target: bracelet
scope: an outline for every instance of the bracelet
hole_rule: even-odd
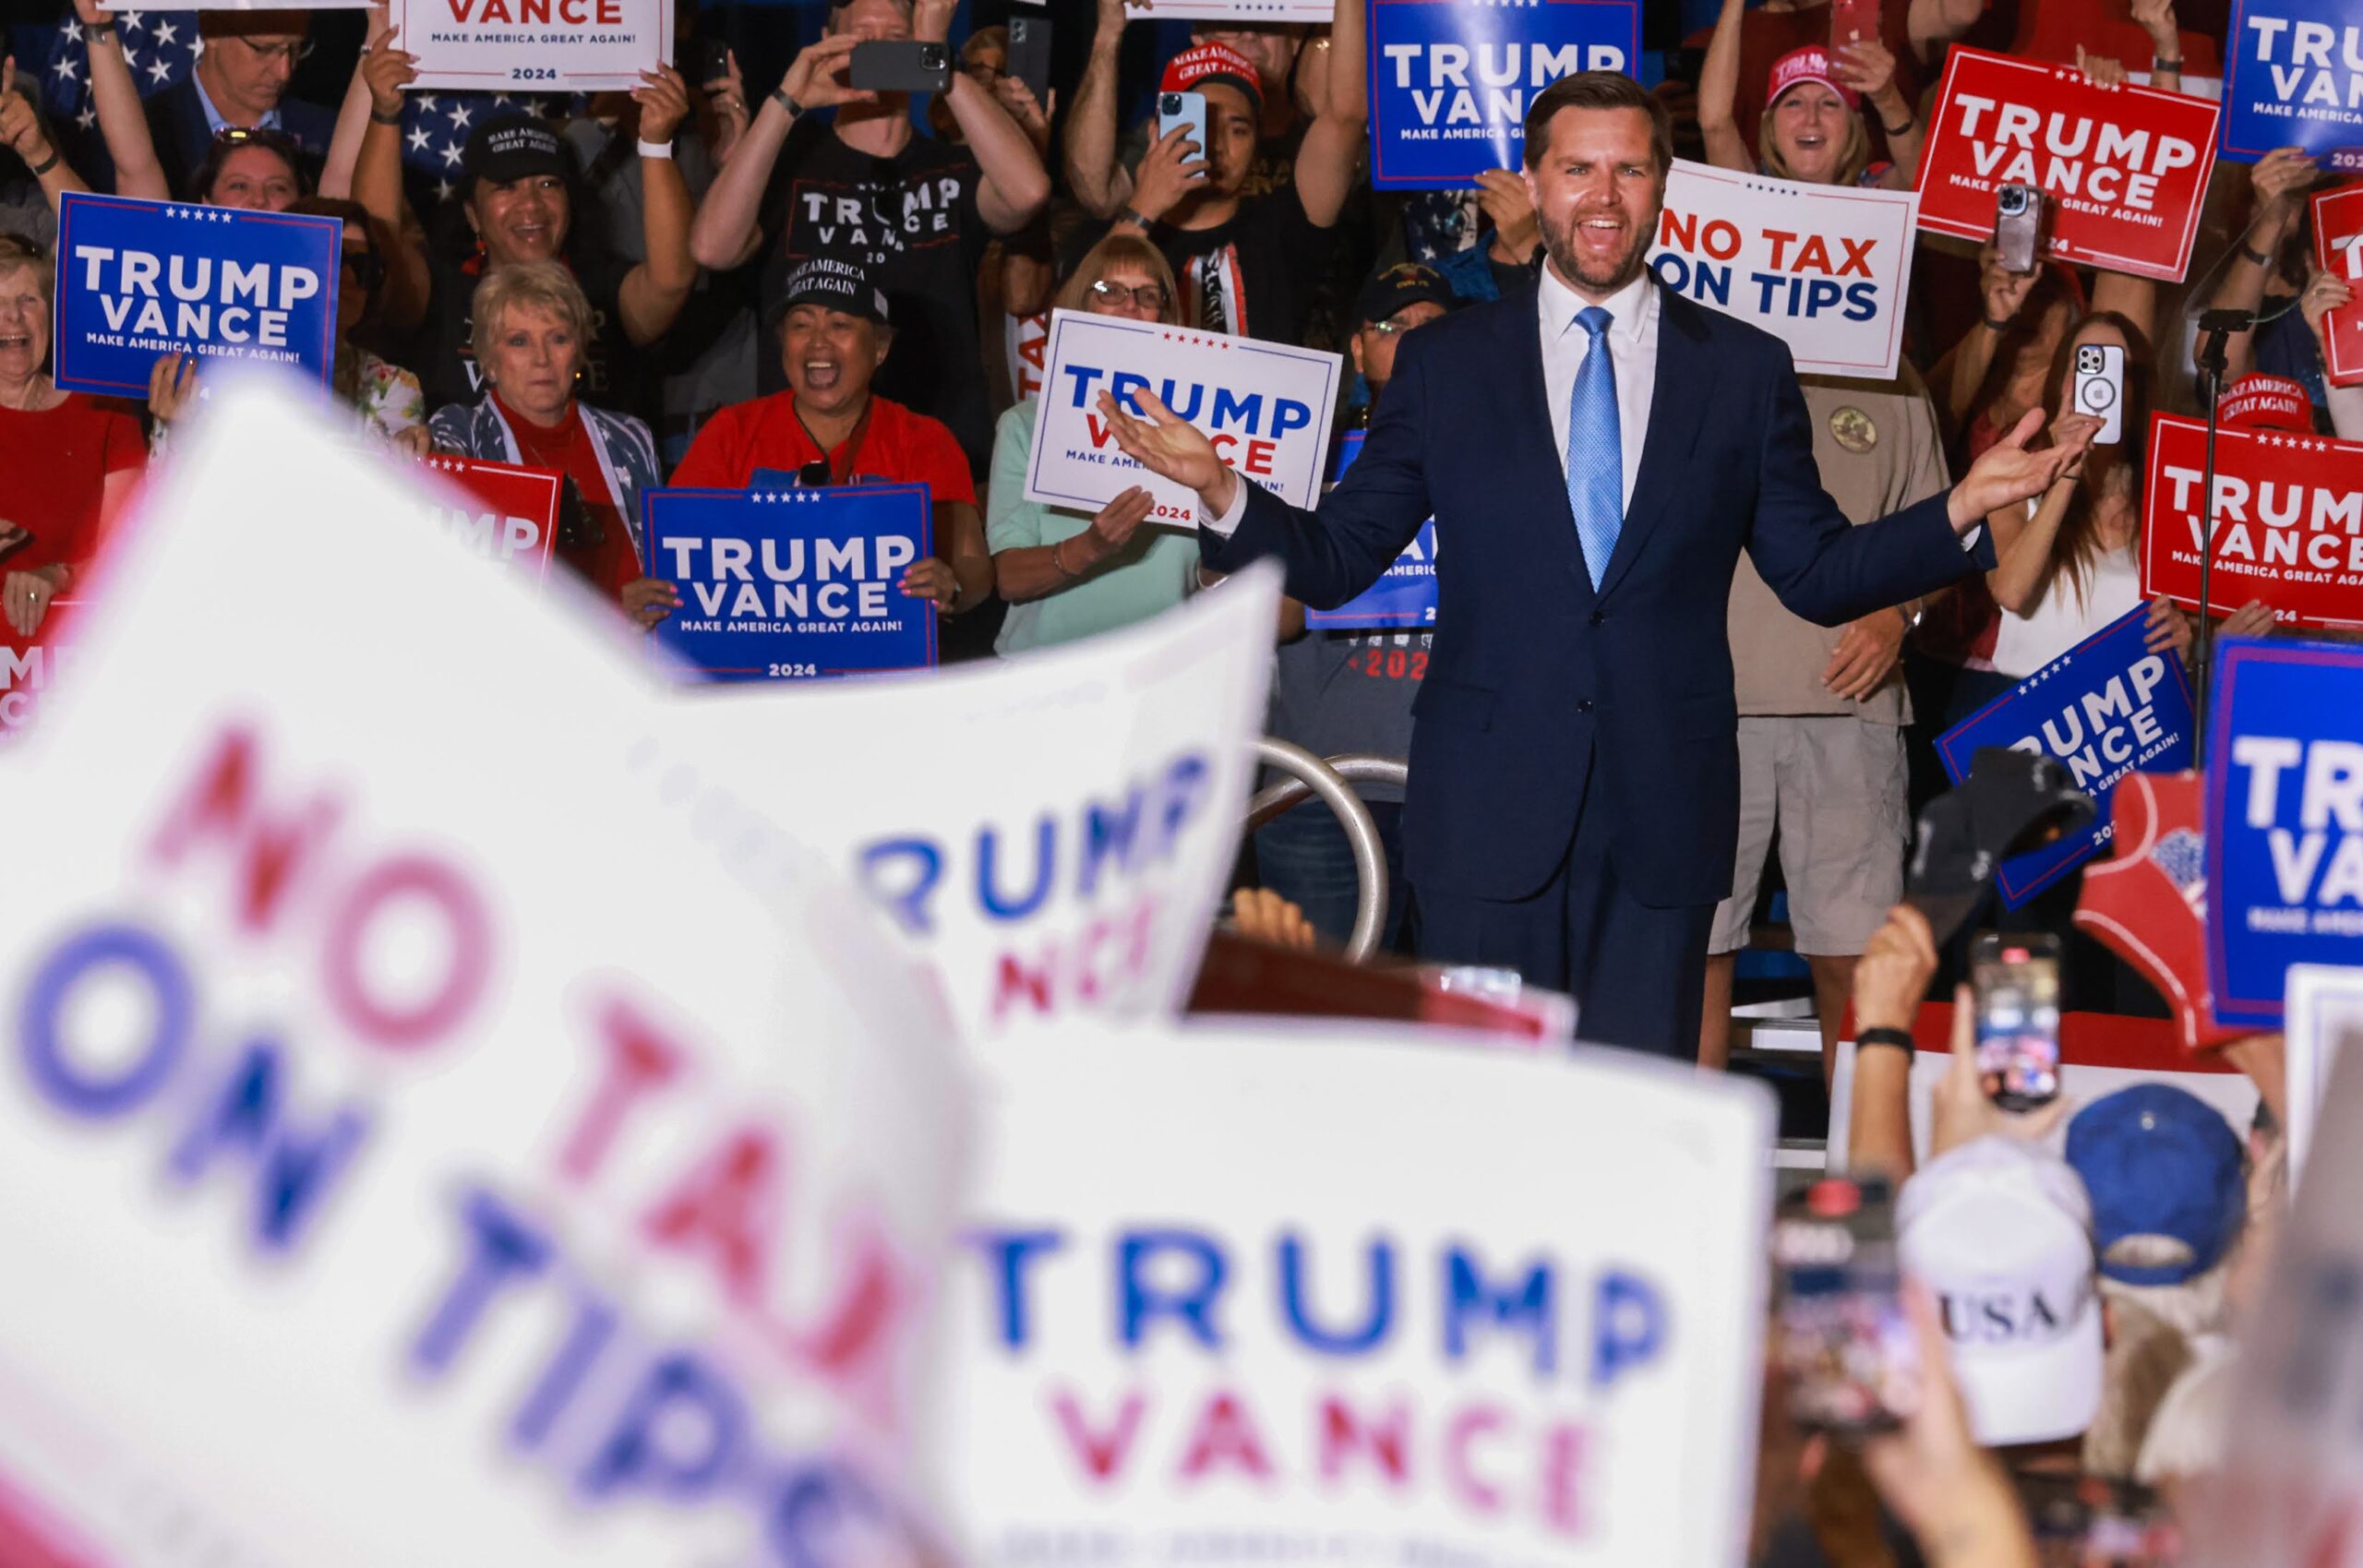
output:
[[[83,33],[86,42],[94,42],[111,39],[115,35],[116,25],[113,20],[99,24],[86,24],[83,29]]]
[[[401,124],[402,116],[400,109],[390,114],[380,114],[373,105],[368,117],[370,122],[377,125],[398,127]]]
[[[2156,73],[2180,73],[2184,64],[2183,59],[2153,56],[2152,63],[2152,72]]]
[[[2011,318],[1997,319],[1981,317],[1982,324],[1997,333],[2006,332],[2013,323]]]
[[[792,118],[799,117],[804,111],[787,92],[783,85],[775,89],[768,95],[770,102],[777,104]]]
[[[56,167],[61,160],[61,155],[54,147],[48,157],[38,164],[30,166],[30,174],[36,178],[40,178]]]
[[[1900,126],[1889,126],[1882,120],[1879,126],[1886,137],[1891,138],[1901,137],[1913,131],[1916,126],[1916,119],[1908,114],[1905,120]]]
[[[2241,242],[2236,245],[2236,248],[2241,257],[2259,267],[2270,269],[2273,264],[2273,259],[2271,254],[2259,252],[2249,248],[2245,243]]]
[[[638,154],[641,158],[671,161],[674,157],[674,147],[672,141],[654,142],[640,138],[636,143]]]
[[[1892,1047],[1909,1053],[1916,1052],[1916,1045],[1913,1037],[1907,1031],[1894,1027],[1881,1025],[1860,1029],[1856,1033],[1855,1041],[1858,1050],[1863,1047],[1877,1045]]]
[[[1051,561],[1054,568],[1063,580],[1070,581],[1078,581],[1082,575],[1080,571],[1067,567],[1064,562],[1062,554],[1064,545],[1068,541],[1062,540],[1052,546]]]
[[[1132,223],[1146,233],[1153,228],[1154,221],[1139,211],[1135,207],[1127,204],[1121,209],[1114,221],[1118,223]]]

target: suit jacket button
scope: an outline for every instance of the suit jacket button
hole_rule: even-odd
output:
[[[1578,700],[1576,706],[1577,710],[1579,713],[1588,713],[1592,711],[1594,705],[1591,700],[1587,699]]]
[[[1594,627],[1604,625],[1605,617],[1603,613],[1595,610],[1589,616],[1589,624]]]

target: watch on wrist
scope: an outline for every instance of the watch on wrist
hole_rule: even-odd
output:
[[[83,33],[86,42],[94,42],[114,38],[117,26],[112,19],[102,23],[83,25]]]
[[[37,179],[48,174],[59,164],[62,155],[56,149],[53,148],[46,158],[38,163],[29,165],[29,173]]]
[[[638,154],[642,159],[671,160],[674,156],[674,146],[670,139],[659,142],[640,138],[635,142]]]
[[[772,102],[777,104],[792,118],[800,117],[803,112],[802,107],[788,94],[784,84],[773,90],[769,97]]]
[[[402,112],[398,109],[390,113],[378,111],[373,104],[368,116],[371,123],[387,126],[399,126],[402,121]]]
[[[2163,55],[2153,55],[2151,67],[2153,73],[2178,73],[2182,70],[2184,63],[2180,57],[2170,58]]]
[[[2252,249],[2243,241],[2236,247],[2242,257],[2261,268],[2270,269],[2273,265],[2272,254]]]
[[[1133,224],[1145,233],[1153,227],[1154,221],[1141,212],[1134,207],[1128,204],[1122,209],[1115,219],[1116,222]]]

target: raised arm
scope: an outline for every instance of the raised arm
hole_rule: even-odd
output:
[[[2209,304],[2211,308],[2258,311],[2264,300],[2282,247],[2296,231],[2305,190],[2318,173],[2314,161],[2296,147],[2275,149],[2250,167],[2252,216],[2247,229],[2234,241],[2234,250],[2225,262],[2223,275]],[[2237,379],[2254,368],[2252,332],[2243,331],[2227,337],[2227,379]]]
[[[1909,1111],[1909,1082],[1915,1051],[1889,1043],[1862,1043],[1865,1031],[1891,1029],[1910,1037],[1937,958],[1931,927],[1917,908],[1902,904],[1889,910],[1885,925],[1872,936],[1854,969],[1852,999],[1856,1044],[1848,1147],[1850,1169],[1885,1173],[1900,1182],[1914,1169]]]
[[[1890,162],[1878,183],[1885,189],[1915,189],[1918,162],[1925,132],[1913,107],[1895,83],[1895,57],[1877,40],[1863,40],[1837,53],[1835,73],[1843,84],[1863,95],[1862,114],[1876,119],[1885,136]]]
[[[414,56],[394,46],[394,30],[389,29],[373,40],[362,67],[372,104],[353,170],[353,198],[377,219],[391,245],[387,255],[383,314],[388,324],[399,330],[412,328],[424,318],[432,288],[423,233],[405,221],[401,157],[401,123],[404,90],[416,77]]]
[[[699,206],[690,232],[690,251],[697,264],[717,270],[733,269],[751,257],[762,241],[759,221],[764,194],[788,135],[798,118],[810,111],[844,103],[875,102],[875,93],[853,90],[841,78],[858,38],[848,33],[826,35],[797,54],[777,88],[767,97]]]
[[[116,37],[114,15],[101,10],[97,0],[75,0],[75,8],[87,38],[93,105],[109,157],[114,167],[114,192],[121,196],[163,200],[173,195],[158,158],[138,89]]]
[[[354,172],[373,105],[366,68],[375,41],[385,35],[389,29],[388,6],[380,3],[368,6],[365,45],[355,60],[354,72],[342,99],[318,184],[318,194],[325,198],[346,198],[351,197]]]
[[[1330,33],[1327,67],[1317,113],[1301,139],[1294,164],[1295,186],[1309,221],[1318,229],[1334,226],[1356,186],[1363,149],[1368,111],[1365,64],[1366,6],[1344,2],[1336,6]]]
[[[1133,178],[1116,160],[1116,108],[1120,51],[1126,15],[1123,0],[1098,0],[1096,27],[1087,62],[1063,130],[1063,167],[1068,186],[1078,203],[1095,218],[1109,219],[1133,196]]]
[[[1031,138],[997,99],[964,71],[954,70],[943,100],[980,166],[978,208],[989,230],[1003,235],[1024,227],[1048,202],[1050,188],[1048,175]],[[945,42],[956,0],[919,0],[914,18],[914,37],[922,42]]]
[[[2015,322],[2038,277],[2037,271],[2015,272],[2001,268],[1990,241],[1980,251],[1981,320],[1938,361],[1927,378],[1948,438],[1957,437],[1977,413],[1975,402],[1985,383],[1998,348]]]
[[[1700,69],[1697,94],[1697,118],[1709,162],[1718,167],[1743,173],[1755,173],[1755,163],[1734,117],[1745,0],[1724,0]]]
[[[51,141],[31,102],[15,90],[16,67],[13,56],[0,58],[0,145],[11,148],[35,175],[53,211],[58,207],[61,195],[68,191],[87,191],[89,186]]]
[[[654,342],[678,318],[696,281],[698,269],[690,253],[690,236],[694,203],[678,163],[669,151],[660,156],[642,155],[644,259],[628,271],[619,289],[618,310],[627,338],[642,348]],[[642,75],[642,83],[630,95],[640,107],[637,138],[651,145],[669,144],[689,112],[688,89],[682,78],[668,66]]]

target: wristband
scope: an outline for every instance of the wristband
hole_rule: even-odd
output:
[[[1910,1054],[1916,1051],[1916,1045],[1912,1035],[1905,1030],[1889,1026],[1873,1026],[1856,1031],[1855,1041],[1858,1051],[1862,1047],[1877,1045],[1894,1047]]]
[[[2184,64],[2183,59],[2160,56],[2153,56],[2152,63],[2152,72],[2156,73],[2180,73]]]
[[[38,164],[30,166],[30,174],[37,179],[44,175],[58,165],[62,156],[54,147],[48,157]]]
[[[1132,223],[1144,233],[1150,231],[1154,224],[1154,221],[1142,213],[1135,208],[1128,204],[1121,209],[1114,221],[1121,223]]]
[[[2241,257],[2259,267],[2269,269],[2273,266],[2273,259],[2272,255],[2252,250],[2243,242],[2235,246]]]
[[[652,142],[645,139],[639,139],[636,144],[640,158],[671,161],[674,157],[674,149],[672,141]]]
[[[388,126],[399,126],[402,121],[402,113],[398,110],[390,114],[382,114],[373,107],[368,116],[371,123]]]
[[[784,86],[774,89],[769,96],[770,101],[777,104],[793,119],[800,116],[803,111],[798,103],[787,92]]]
[[[1988,329],[1997,333],[2006,332],[2012,324],[2011,318],[1997,319],[1981,317],[1982,323]]]
[[[1905,120],[1901,126],[1890,126],[1880,121],[1880,128],[1886,137],[1892,138],[1906,135],[1916,127],[1916,119],[1908,114]]]
[[[95,42],[103,40],[111,40],[115,34],[116,25],[113,20],[99,24],[86,24],[82,30],[86,42]]]

